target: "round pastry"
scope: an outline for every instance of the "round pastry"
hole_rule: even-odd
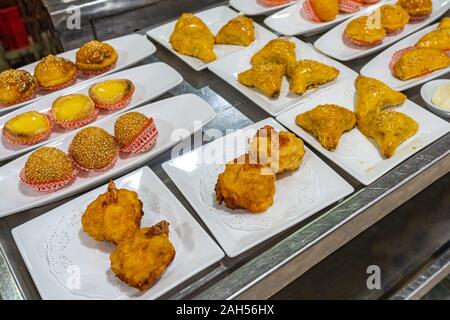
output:
[[[271,7],[273,7],[285,4],[290,2],[292,0],[258,0],[258,4],[259,3],[264,6]]]
[[[0,107],[10,106],[29,100],[33,98],[38,88],[36,80],[30,73],[24,70],[16,70],[10,69],[4,71],[0,73]]]
[[[49,55],[42,59],[36,66],[34,71],[34,75],[41,89],[49,91],[55,91],[69,86],[73,84],[77,77],[77,71],[74,63],[67,59],[59,57],[53,55]]]
[[[52,127],[52,123],[47,115],[34,111],[30,111],[18,115],[12,118],[5,123],[3,130],[3,134],[7,141],[14,144],[29,145],[35,144],[46,139],[50,135]]]
[[[70,95],[65,95],[58,98],[53,102],[49,115],[53,121],[65,129],[72,129],[80,127],[94,121],[98,114],[98,111],[95,107],[95,105],[91,98],[85,95],[79,94],[68,94]]]
[[[112,46],[106,43],[95,40],[92,40],[80,47],[76,54],[76,66],[79,70],[85,74],[92,75],[100,74],[112,69],[115,65],[118,58],[117,52],[115,50]]]
[[[127,106],[130,102],[135,89],[135,87],[131,81],[127,79],[115,79],[113,80],[107,80],[103,82],[96,83],[89,88],[89,95],[95,103],[96,107],[101,109],[112,110],[117,110]]]
[[[439,28],[440,30],[449,29],[450,29],[450,17],[445,17],[440,21],[438,29]]]
[[[409,21],[409,14],[401,6],[397,5],[393,5],[385,4],[380,9],[381,20],[381,24],[388,34],[397,33],[395,32],[400,32]]]
[[[317,22],[324,22],[331,21],[335,19],[339,11],[339,4],[338,0],[305,0],[303,3],[303,9],[307,17],[311,20]]]
[[[76,166],[85,171],[98,171],[107,169],[113,165],[117,158],[118,154],[118,147],[115,138],[109,134],[106,130],[98,127],[87,127],[78,132],[73,139],[69,147],[69,154]]]
[[[410,17],[410,21],[420,21],[426,18],[431,14],[432,10],[432,0],[399,0],[396,4],[402,7],[406,10]]]
[[[51,147],[42,147],[32,153],[29,157],[25,164],[25,166],[20,173],[20,177],[22,181],[30,186],[37,191],[42,192],[54,191],[63,187],[73,180],[77,173],[69,156],[59,149]]]
[[[366,47],[374,46],[380,44],[385,37],[386,33],[385,29],[380,26],[378,27],[374,24],[369,23],[369,16],[363,16],[350,21],[347,25],[345,29],[344,34],[345,38],[349,40],[355,44],[359,46]]]
[[[152,118],[148,118],[144,115],[138,112],[130,112],[122,115],[116,120],[114,130],[116,139],[120,148],[120,151],[130,153],[141,153],[147,150],[156,142],[158,131]]]

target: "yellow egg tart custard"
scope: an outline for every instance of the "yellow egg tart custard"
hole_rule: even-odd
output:
[[[34,111],[30,111],[18,115],[8,120],[5,124],[3,130],[3,134],[7,141],[14,144],[30,145],[35,144],[46,139],[50,135],[52,127],[52,123],[47,115]]]
[[[82,94],[68,94],[70,95],[65,95],[58,98],[54,101],[51,108],[50,115],[53,121],[65,129],[72,129],[80,127],[95,120],[98,114],[98,110],[95,108],[95,104],[90,97]]]
[[[97,83],[91,86],[89,90],[89,95],[95,103],[96,107],[101,109],[112,110],[117,110],[123,108],[129,104],[135,89],[134,84],[130,80],[126,79],[115,79],[111,80],[106,80],[106,81]]]

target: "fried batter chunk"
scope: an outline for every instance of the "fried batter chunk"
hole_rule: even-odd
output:
[[[285,68],[282,64],[268,63],[266,64],[256,65],[249,69],[243,72],[238,75],[238,81],[243,84],[249,87],[254,87],[262,91],[267,97],[275,98],[279,96],[281,89],[283,76],[285,75]]]
[[[324,84],[336,79],[339,74],[339,70],[331,66],[312,60],[301,60],[296,63],[294,68],[290,75],[292,80],[290,86],[291,91],[297,94],[302,94],[308,89],[317,87]]]
[[[231,20],[221,28],[215,38],[215,42],[218,44],[226,44],[246,46],[250,45],[255,39],[255,35],[253,21],[251,18],[245,16],[239,15]]]

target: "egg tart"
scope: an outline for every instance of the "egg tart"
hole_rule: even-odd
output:
[[[419,21],[423,20],[429,16],[431,14],[432,10],[432,0],[398,0],[397,4],[405,9],[409,15],[411,21]]]
[[[34,75],[37,81],[40,88],[44,90],[51,91],[55,91],[69,86],[73,84],[77,77],[77,71],[74,63],[67,59],[59,57],[53,55],[49,55],[43,58],[36,66],[34,71]]]
[[[36,80],[30,73],[24,70],[18,70],[11,69],[0,72],[0,107],[4,107],[13,105],[29,100],[33,98],[38,88]]]
[[[391,5],[388,4],[381,6],[380,10],[381,20],[381,24],[388,34],[392,34],[395,33],[400,32],[409,21],[409,15],[405,9],[398,5]]]
[[[147,150],[157,141],[158,131],[152,118],[147,118],[144,114],[137,112],[130,112],[120,116],[115,123],[114,130],[114,134],[120,148],[120,151],[128,153],[141,153]]]
[[[109,80],[102,82],[97,83],[93,85],[89,88],[89,95],[94,102],[97,108],[109,110],[117,110],[123,108],[129,104],[133,95],[135,88],[134,84],[128,79],[115,79],[113,80]]]
[[[12,118],[5,123],[3,130],[3,134],[7,141],[14,144],[27,145],[35,144],[46,139],[50,135],[52,127],[52,123],[47,115],[34,111],[30,111],[18,115]]]
[[[106,43],[95,40],[92,40],[83,45],[76,53],[76,66],[79,70],[85,74],[92,75],[100,74],[112,69],[115,65],[118,58],[118,54],[112,46]]]
[[[35,190],[39,192],[48,192],[57,190],[62,188],[74,179],[77,173],[69,156],[59,149],[51,147],[42,147],[32,153],[27,160],[24,167],[20,173],[20,177],[23,182],[30,186]]]
[[[344,32],[344,37],[349,40],[353,43],[359,46],[365,47],[369,47],[374,46],[380,44],[385,37],[386,33],[385,29],[380,26],[378,26],[374,23],[371,23],[368,16],[363,16],[350,21],[347,25]]]
[[[95,108],[95,104],[90,97],[82,94],[68,94],[70,95],[65,95],[58,98],[53,102],[49,115],[53,121],[65,129],[72,129],[80,127],[94,121],[98,114],[98,109]]]
[[[77,167],[82,170],[87,171],[96,171],[105,170],[112,166],[116,160],[118,155],[118,148],[116,139],[105,130],[101,128],[92,126],[94,127],[88,127],[81,130],[75,135],[69,147],[69,154]]]

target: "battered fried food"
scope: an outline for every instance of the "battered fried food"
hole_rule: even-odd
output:
[[[303,141],[290,132],[284,131],[279,132],[269,125],[266,125],[258,130],[256,134],[249,142],[249,154],[252,161],[269,165],[274,173],[281,173],[287,171],[293,171],[298,169],[302,161],[305,151]]]
[[[291,72],[290,76],[292,80],[290,86],[290,90],[297,94],[302,94],[308,89],[317,87],[324,84],[336,79],[339,74],[339,70],[333,67],[313,60],[309,60],[305,59],[297,62]]]
[[[269,97],[274,98],[278,97],[281,91],[282,79],[285,74],[285,68],[282,64],[268,63],[264,64],[252,66],[252,68],[243,72],[238,75],[238,81],[243,84],[249,87],[254,87],[262,91],[265,95]]]
[[[256,65],[270,63],[274,63],[283,65],[286,69],[287,74],[291,74],[293,68],[296,62],[295,43],[290,41],[286,39],[279,38],[270,41],[260,50],[251,58],[251,64]]]
[[[108,190],[91,203],[88,206],[82,217],[82,222],[83,230],[97,241],[109,241],[115,244],[118,244],[132,236],[140,228],[140,224],[143,213],[143,205],[136,192],[124,189],[116,189],[114,182],[110,181],[108,185]]]
[[[418,47],[432,48],[441,50],[450,51],[450,29],[438,29],[430,32],[421,37],[416,44],[417,48]]]
[[[241,208],[247,210],[252,213],[262,212],[266,210],[272,205],[275,192],[275,175],[272,171],[269,166],[259,163],[253,163],[250,159],[249,155],[246,154],[226,164],[225,171],[219,175],[215,187],[216,199],[220,205],[223,201],[228,208],[235,209]]]
[[[255,35],[253,21],[252,19],[245,16],[239,15],[231,20],[221,28],[215,38],[215,42],[218,44],[226,44],[247,46],[251,44],[255,39]]]
[[[111,268],[114,273],[118,278],[141,291],[145,291],[157,282],[170,263],[174,260],[176,252],[174,247],[169,238],[169,223],[164,220],[153,226],[142,228],[134,233],[132,237],[125,240],[119,244],[110,256]]]
[[[295,121],[298,126],[302,127],[305,131],[309,132],[316,137],[324,148],[331,151],[336,148],[343,133],[349,131],[354,128],[356,121],[355,113],[341,106],[330,104],[325,104],[323,105],[318,105],[313,109],[298,115],[297,116]]]

